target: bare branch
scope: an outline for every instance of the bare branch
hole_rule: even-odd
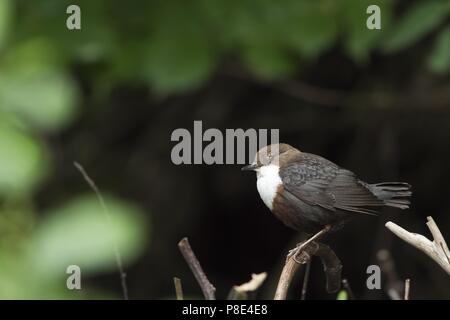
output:
[[[404,300],[409,300],[410,296],[410,279],[406,279],[405,282],[404,296]]]
[[[256,274],[252,274],[252,279],[249,281],[241,285],[233,287],[238,291],[254,291],[258,289],[262,284],[265,280],[267,276],[267,272],[262,272],[264,273]]]
[[[203,270],[199,262],[191,248],[189,242],[187,238],[183,238],[178,244],[178,246],[184,258],[188,264],[195,277],[201,288],[206,300],[215,300],[215,287],[210,283]]]
[[[443,236],[432,217],[430,216],[428,217],[427,218],[427,223],[426,223],[433,237],[433,239],[437,247],[438,247],[442,250],[441,251],[447,260],[448,264],[450,264],[450,252],[445,240]]]
[[[306,300],[306,296],[308,287],[308,283],[310,274],[311,264],[311,260],[309,260],[306,265],[305,271],[302,288],[301,295],[301,300]]]
[[[249,281],[241,285],[237,286],[233,286],[228,296],[228,300],[246,300],[248,297],[248,293],[256,291],[263,283],[267,277],[267,273],[263,271],[263,273],[256,274],[252,274],[252,279]]]
[[[181,279],[177,277],[173,277],[175,289],[176,295],[176,299],[179,300],[184,300],[183,292],[182,287]]]
[[[331,248],[323,244],[319,244],[319,248],[315,255],[320,257],[323,265],[326,276],[326,286],[327,292],[332,293],[336,292],[340,290],[341,282],[341,276],[342,264],[337,256]]]
[[[287,292],[290,284],[297,270],[300,265],[295,261],[293,257],[290,257],[285,264],[282,271],[278,284],[275,295],[274,300],[285,300],[287,295]]]
[[[95,193],[106,218],[112,228],[112,222],[109,210],[99,189],[95,183],[90,177],[85,170],[82,165],[77,162],[73,162],[74,165],[79,172],[80,172],[84,179]],[[119,250],[117,245],[113,238],[113,248],[117,266],[120,276],[124,300],[129,300],[128,294],[128,290],[126,282],[126,274],[123,267],[122,258]]]
[[[434,239],[431,241],[422,235],[414,233],[409,232],[401,227],[390,221],[386,223],[386,227],[396,235],[403,240],[426,254],[442,267],[450,276],[450,262],[449,258],[450,254],[446,243],[439,229],[432,218],[431,216],[426,219],[428,220],[427,225]]]
[[[277,300],[285,300],[286,298],[288,289],[297,270],[300,264],[305,264],[310,260],[313,255],[319,256],[321,259],[327,279],[327,292],[336,292],[340,289],[341,279],[341,272],[342,266],[336,254],[327,246],[313,241],[304,246],[297,256],[290,256],[287,260],[282,271],[276,291],[274,299]],[[295,260],[299,262],[298,264]]]

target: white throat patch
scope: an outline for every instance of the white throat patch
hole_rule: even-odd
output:
[[[271,210],[273,209],[273,201],[276,195],[276,192],[279,185],[283,183],[279,175],[279,166],[271,164],[270,165],[262,166],[256,170],[257,174],[257,189],[259,193],[261,198],[267,207]]]

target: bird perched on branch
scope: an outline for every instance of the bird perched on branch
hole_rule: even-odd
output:
[[[296,230],[303,231],[312,236],[302,246],[316,239],[330,230],[339,228],[350,218],[357,215],[377,215],[382,207],[392,207],[402,209],[408,209],[410,204],[409,198],[411,195],[410,184],[402,182],[388,182],[369,184],[361,180],[352,172],[343,168],[324,158],[316,155],[302,152],[287,144],[273,144],[262,148],[258,151],[252,164],[242,168],[242,170],[252,170],[257,172],[257,189],[266,206],[286,225]],[[290,255],[298,253],[300,248],[291,250]]]

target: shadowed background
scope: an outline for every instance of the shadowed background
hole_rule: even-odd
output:
[[[366,182],[406,181],[413,185],[413,207],[407,212],[385,209],[381,218],[361,217],[326,240],[342,260],[344,274],[358,299],[389,299],[385,291],[389,277],[383,273],[381,290],[366,289],[366,267],[378,263],[376,252],[384,248],[391,252],[399,279],[411,278],[411,298],[450,298],[449,277],[427,257],[390,234],[383,224],[389,219],[412,231],[427,235],[426,215],[432,215],[443,233],[450,241],[450,206],[447,198],[450,190],[450,34],[448,1],[283,0],[196,1],[77,1],[43,0],[38,2],[2,0],[0,4],[0,278],[0,298],[118,298],[122,296],[112,245],[116,242],[125,262],[130,298],[161,299],[174,298],[172,276],[181,277],[186,297],[201,298],[200,290],[177,248],[177,242],[186,235],[221,299],[226,297],[231,286],[249,280],[251,273],[268,271],[268,278],[256,297],[271,298],[286,252],[296,244],[296,234],[273,217],[258,196],[254,174],[240,172],[240,165],[174,165],[170,160],[172,131],[180,127],[193,131],[193,120],[203,120],[203,128],[280,128],[280,140],[307,152],[319,154],[351,170]],[[309,286],[308,299],[336,299],[336,295],[327,294],[321,264],[314,260]],[[79,161],[104,193],[113,224],[109,224],[92,192],[72,163]],[[73,263],[82,269],[82,291],[71,291],[66,289],[66,268]],[[381,7],[382,30],[366,29],[366,8],[372,3]],[[80,5],[82,30],[69,31],[66,26],[68,4]],[[299,298],[300,286],[295,284],[289,297]]]

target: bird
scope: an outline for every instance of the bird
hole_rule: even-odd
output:
[[[359,215],[378,215],[382,207],[392,207],[404,210],[410,207],[411,185],[404,182],[385,182],[370,184],[361,180],[352,172],[320,156],[300,151],[288,144],[280,143],[265,146],[258,150],[252,163],[241,169],[245,171],[249,170],[256,171],[258,192],[264,203],[277,218],[290,228],[306,233],[309,238],[291,251],[288,256],[298,254],[301,248],[328,232],[340,229],[352,218]]]

